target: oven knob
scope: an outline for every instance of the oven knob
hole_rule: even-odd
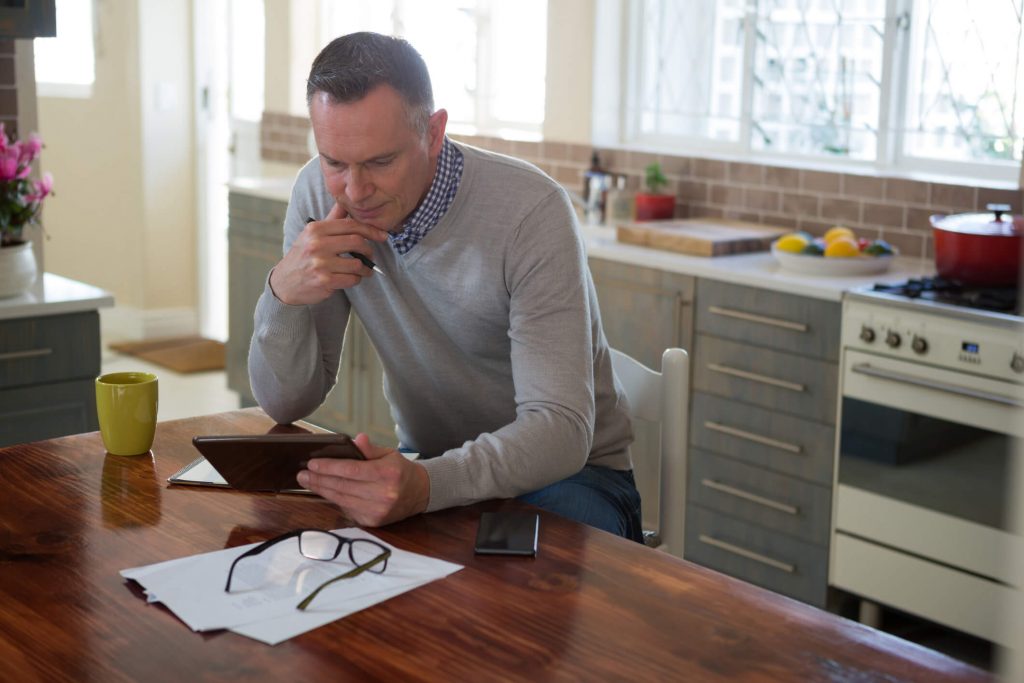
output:
[[[887,345],[894,349],[900,346],[901,342],[901,338],[899,334],[890,330],[887,334],[885,341]]]
[[[1015,372],[1020,373],[1024,372],[1024,356],[1015,352],[1010,364],[1011,369]]]
[[[868,326],[864,325],[861,329],[860,335],[860,339],[867,343],[872,343],[875,339],[876,335],[874,330]]]
[[[927,341],[923,337],[914,336],[911,344],[913,351],[919,354],[923,354],[927,351],[928,347]]]

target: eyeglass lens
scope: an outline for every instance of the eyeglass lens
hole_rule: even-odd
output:
[[[338,556],[342,540],[338,537],[326,532],[312,530],[302,532],[299,537],[299,549],[301,554],[309,559],[330,561]]]
[[[355,539],[350,541],[349,550],[349,555],[353,565],[360,566],[368,565],[378,558],[387,550],[370,541],[361,539]],[[386,563],[379,563],[366,569],[371,572],[382,573],[386,567]]]

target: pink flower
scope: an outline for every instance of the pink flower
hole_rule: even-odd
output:
[[[0,153],[0,182],[5,182],[10,181],[16,178],[18,173],[19,150],[14,146],[3,149]]]
[[[27,194],[26,198],[29,202],[36,203],[40,202],[52,192],[53,180],[51,173],[47,172],[43,174],[42,179],[33,183],[33,191]]]
[[[20,142],[20,151],[19,164],[27,165],[34,161],[39,154],[42,148],[42,140],[36,133],[32,133],[27,140]]]

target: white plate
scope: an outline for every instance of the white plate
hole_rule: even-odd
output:
[[[806,274],[833,276],[849,276],[875,274],[884,272],[889,269],[893,256],[883,256],[831,257],[797,254],[778,250],[773,243],[771,252],[782,268],[791,271]]]

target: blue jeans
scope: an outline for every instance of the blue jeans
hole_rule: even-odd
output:
[[[522,495],[518,499],[546,510],[577,521],[641,543],[643,542],[641,520],[641,502],[631,470],[622,471],[598,466],[585,466],[581,471],[565,479],[534,492]]]

